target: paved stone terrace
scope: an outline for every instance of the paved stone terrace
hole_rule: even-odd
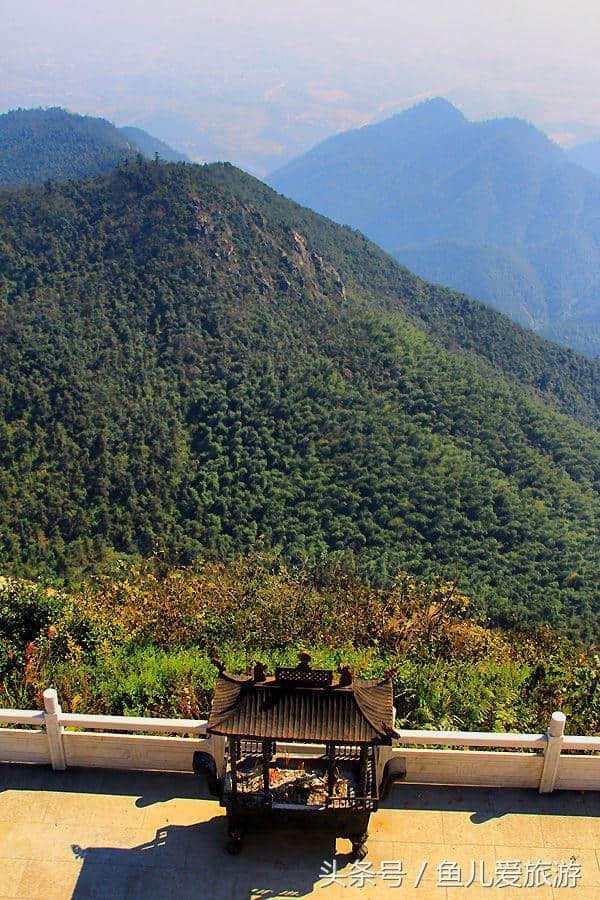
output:
[[[56,774],[42,767],[0,766],[0,896],[14,898],[196,898],[211,900],[269,900],[313,896],[328,899],[413,896],[417,898],[555,897],[600,898],[600,795],[561,792],[543,798],[531,791],[432,788],[397,785],[383,808],[371,818],[368,862],[377,873],[383,861],[401,861],[407,875],[401,888],[376,875],[372,884],[350,886],[349,842],[338,840],[336,859],[341,883],[323,887],[318,875],[324,860],[332,860],[336,851],[331,841],[309,833],[275,833],[247,836],[242,854],[235,858],[224,853],[225,819],[219,804],[201,793],[193,777],[79,770]],[[483,861],[485,878],[493,878],[497,861],[575,861],[581,865],[581,878],[575,888],[481,887],[480,865]],[[477,875],[471,887],[438,886],[438,864],[445,861],[461,866],[461,881],[468,880],[474,859]],[[428,864],[418,889],[413,884],[423,862]]]

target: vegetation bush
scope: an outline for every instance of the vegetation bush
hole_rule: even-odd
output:
[[[309,648],[316,665],[337,669],[346,662],[357,675],[376,678],[392,671],[399,724],[407,727],[482,730],[544,731],[555,708],[567,713],[570,732],[595,733],[600,729],[599,661],[592,650],[577,646],[546,628],[515,632],[491,627],[473,614],[468,598],[451,583],[435,579],[426,583],[401,574],[388,589],[368,587],[338,563],[311,570],[291,571],[269,558],[237,558],[229,563],[199,562],[188,568],[166,569],[160,560],[88,580],[71,593],[49,593],[47,588],[12,579],[0,586],[0,604],[7,627],[1,637],[3,666],[0,702],[3,706],[38,707],[45,687],[55,686],[66,711],[188,717],[206,717],[217,672],[210,659],[219,656],[231,671],[243,672],[259,657],[272,671],[276,665],[295,663],[299,648]],[[9,624],[19,619],[26,623],[13,632]]]

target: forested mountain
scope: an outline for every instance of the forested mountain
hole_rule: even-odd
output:
[[[125,126],[118,129],[146,158],[153,159],[157,154],[161,160],[168,162],[189,162],[190,160],[186,155],[175,150],[163,141],[157,138],[140,128],[132,126]]]
[[[106,172],[138,154],[153,158],[155,154],[168,161],[186,160],[184,156],[140,129],[129,127],[119,129],[104,119],[70,113],[60,108],[44,109],[17,109],[0,116],[0,186],[12,186],[22,184],[43,184],[46,180],[65,181]]]
[[[471,122],[445,100],[436,99],[422,104],[388,120],[330,138],[268,177],[269,183],[278,190],[337,221],[357,227],[423,277],[462,290],[490,304],[543,335],[593,355],[600,354],[600,178],[572,163],[564,151],[532,126],[516,118]]]
[[[147,556],[157,549],[182,562],[208,552],[220,557],[262,546],[277,551],[290,563],[314,562],[329,553],[351,556],[365,576],[383,584],[398,567],[419,575],[458,574],[479,605],[497,619],[570,623],[589,635],[598,629],[600,434],[576,421],[598,422],[598,369],[594,363],[536,339],[494,312],[449,291],[422,283],[362,236],[296,206],[232,166],[183,166],[141,161],[86,181],[0,193],[0,553],[4,569],[31,574],[51,570],[73,574],[121,554]]]
[[[571,161],[587,169],[595,174],[600,175],[600,140],[588,143],[576,145],[568,151],[568,155]]]

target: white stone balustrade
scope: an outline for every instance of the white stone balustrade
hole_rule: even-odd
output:
[[[565,715],[555,712],[545,734],[529,734],[419,730],[399,730],[397,743],[380,749],[380,771],[390,758],[402,758],[408,783],[462,786],[536,788],[542,793],[550,793],[555,789],[600,790],[600,755],[600,736],[571,736],[565,734]],[[206,720],[196,720],[63,713],[55,689],[44,691],[44,711],[0,709],[0,724],[22,727],[0,727],[0,762],[47,764],[57,771],[72,767],[96,767],[137,771],[192,772],[193,751],[202,750],[212,754],[220,771],[224,752],[224,739],[206,735]],[[293,752],[314,752],[309,745],[294,744]],[[293,748],[280,742],[280,749]]]

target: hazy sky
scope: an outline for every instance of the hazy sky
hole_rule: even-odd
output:
[[[501,115],[525,116],[564,143],[600,137],[600,3],[584,0],[557,3],[550,0],[453,0],[447,3],[436,0],[323,0],[256,0],[252,2],[189,0],[0,0],[0,111],[17,106],[61,104],[73,110],[105,116],[121,124],[140,124],[197,157],[229,158],[262,173],[336,130],[381,118],[428,96],[444,95],[473,118]]]

